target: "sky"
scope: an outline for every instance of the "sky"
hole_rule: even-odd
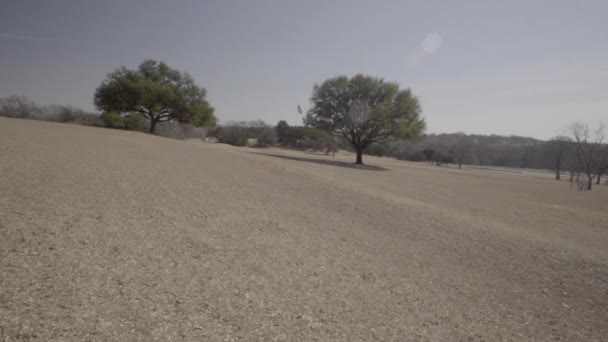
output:
[[[363,73],[399,83],[402,88],[410,88],[420,99],[429,133],[456,132],[529,136],[545,139],[560,133],[575,120],[593,124],[608,118],[608,1],[539,1],[463,1],[249,0],[174,0],[53,0],[0,0],[0,96],[23,95],[40,104],[68,104],[94,111],[93,97],[95,89],[108,73],[120,66],[135,68],[145,59],[163,60],[172,67],[190,73],[199,85],[207,89],[208,98],[221,122],[260,119],[272,124],[284,119],[291,124],[302,124],[297,105],[307,110],[313,85],[333,76]]]

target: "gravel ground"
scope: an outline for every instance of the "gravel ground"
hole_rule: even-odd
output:
[[[142,134],[68,125],[0,118],[0,341],[520,341],[608,341],[608,187],[586,192],[570,191],[568,184],[526,175],[467,169],[460,170],[368,157],[364,161],[376,167],[352,168],[352,156],[341,152],[335,158],[277,149],[248,149],[191,141],[179,141]]]

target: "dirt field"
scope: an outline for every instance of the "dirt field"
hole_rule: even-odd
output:
[[[249,149],[191,141],[180,141],[129,132],[0,118],[0,341],[404,341],[608,341],[608,188],[602,187],[589,192],[570,191],[568,184],[530,175],[466,169],[460,170],[367,157],[368,169],[352,168],[352,155],[340,154],[335,158],[276,149]]]

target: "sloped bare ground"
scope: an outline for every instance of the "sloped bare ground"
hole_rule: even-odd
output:
[[[342,154],[335,158],[274,149],[258,150],[165,139],[136,133],[0,118],[0,340],[35,341],[392,341],[600,341],[608,339],[608,192],[604,187],[587,193],[570,191],[568,185],[531,176],[439,168],[378,158],[365,159],[374,169],[345,168],[340,162],[350,162],[353,156]]]

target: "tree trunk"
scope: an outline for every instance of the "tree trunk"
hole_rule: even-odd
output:
[[[591,189],[592,191],[592,187],[593,179],[592,175],[588,175],[587,180],[587,186],[586,190],[590,191]]]
[[[459,169],[461,169],[462,164],[460,161],[458,164]]]
[[[155,133],[157,121],[153,119],[151,119],[149,131],[150,134],[154,134]]]
[[[356,164],[363,164],[362,158],[363,150],[361,147],[356,147]]]
[[[598,172],[596,184],[598,185],[600,184],[602,175],[604,170],[602,169],[601,168]]]
[[[560,174],[560,169],[558,166],[556,169],[556,175],[555,179],[558,180],[560,180],[561,179]]]

